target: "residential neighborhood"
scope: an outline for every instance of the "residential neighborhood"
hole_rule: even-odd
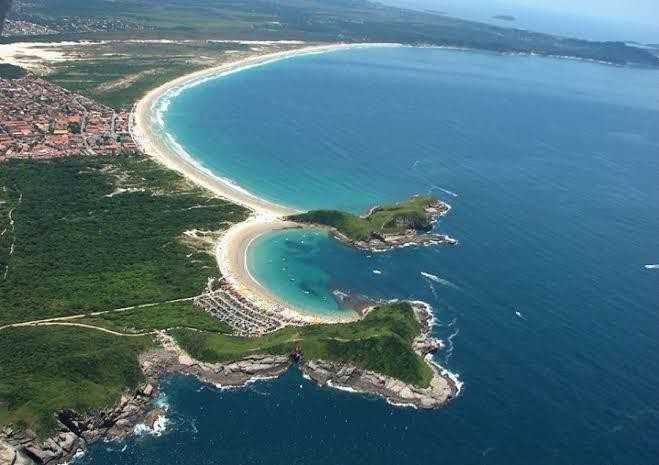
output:
[[[129,112],[119,112],[62,88],[38,77],[28,76],[18,79],[0,79],[0,160],[12,158],[28,159],[33,158],[47,159],[76,155],[101,155],[134,153],[138,150],[129,133]]]

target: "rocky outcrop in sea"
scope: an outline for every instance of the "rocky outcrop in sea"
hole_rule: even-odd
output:
[[[60,430],[45,440],[41,440],[30,430],[20,431],[7,427],[0,431],[0,465],[43,465],[67,462],[84,451],[94,442],[100,440],[119,440],[134,432],[137,424],[153,430],[156,424],[166,413],[155,401],[158,394],[159,381],[168,373],[177,373],[194,376],[202,381],[220,388],[239,387],[259,379],[278,377],[296,363],[306,376],[320,385],[362,393],[380,395],[392,404],[427,409],[440,407],[458,394],[459,388],[455,380],[439,367],[429,362],[433,375],[429,386],[425,388],[414,386],[384,375],[359,368],[350,364],[323,360],[305,360],[303,354],[294,352],[286,355],[252,355],[238,361],[227,363],[208,363],[195,360],[179,347],[171,336],[164,331],[157,334],[161,348],[141,354],[139,361],[145,380],[140,386],[125,392],[115,406],[86,415],[70,410],[62,410],[56,415]],[[441,348],[441,342],[431,336],[432,316],[430,307],[422,302],[410,302],[423,331],[413,342],[413,350],[423,358]]]

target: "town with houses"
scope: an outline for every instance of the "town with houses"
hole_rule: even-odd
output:
[[[10,159],[59,159],[75,156],[127,155],[141,152],[130,134],[131,116],[130,111],[116,111],[93,100],[69,91],[37,76],[29,74],[19,79],[0,79],[0,163]],[[302,324],[286,316],[283,308],[269,308],[265,310],[245,297],[224,279],[210,279],[205,293],[195,299],[195,304],[231,327],[238,336],[258,336],[273,332],[287,324]]]
[[[58,158],[74,155],[114,155],[136,153],[138,149],[129,132],[130,116],[129,111],[116,111],[83,96],[78,95],[38,77],[29,75],[19,79],[0,79],[0,161],[12,158],[28,159],[33,158],[43,159]]]

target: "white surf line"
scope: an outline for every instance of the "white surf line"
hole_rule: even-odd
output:
[[[458,336],[460,331],[458,327],[456,327],[457,320],[458,319],[454,317],[451,322],[446,325],[447,328],[454,328],[454,330],[447,338],[446,350],[444,359],[444,363],[448,363],[451,358],[453,354],[454,348],[454,339]]]

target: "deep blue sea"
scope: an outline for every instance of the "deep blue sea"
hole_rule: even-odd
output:
[[[442,410],[425,412],[393,407],[379,399],[319,388],[292,370],[281,378],[233,391],[218,391],[188,378],[172,377],[164,385],[171,421],[162,437],[139,436],[121,444],[98,444],[79,462],[85,464],[408,464],[659,464],[659,270],[644,267],[659,263],[659,71],[607,66],[576,61],[423,48],[378,48],[351,50],[294,58],[237,73],[187,89],[172,101],[164,117],[167,130],[206,167],[269,199],[300,208],[329,207],[361,212],[374,203],[397,200],[418,192],[433,192],[454,207],[436,228],[460,240],[459,245],[401,249],[390,253],[370,254],[350,249],[317,232],[278,233],[259,239],[250,253],[250,266],[258,279],[288,299],[323,312],[341,311],[331,300],[331,289],[344,289],[376,297],[421,299],[433,304],[438,322],[434,333],[448,343],[435,359],[459,375],[465,385],[459,397]]]

